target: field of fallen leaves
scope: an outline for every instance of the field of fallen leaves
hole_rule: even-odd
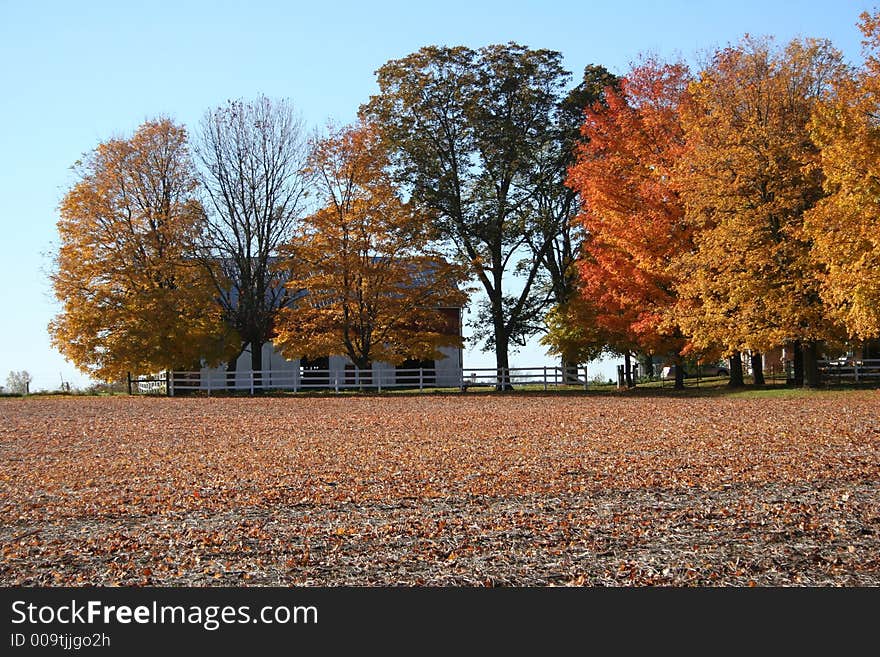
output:
[[[289,398],[36,398],[0,400],[1,585],[520,585],[817,585],[880,586],[880,391],[850,391],[783,398],[473,395]]]

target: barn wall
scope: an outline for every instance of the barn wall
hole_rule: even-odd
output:
[[[273,387],[273,383],[285,388],[292,388],[294,379],[299,387],[301,381],[299,360],[288,360],[275,350],[271,343],[266,343],[263,348],[264,387]],[[461,349],[444,347],[439,350],[447,356],[435,361],[436,385],[440,387],[457,387],[460,383]],[[238,359],[233,388],[237,390],[249,390],[251,385],[250,370],[250,351],[246,350]],[[202,368],[200,386],[202,390],[223,388],[226,380],[226,366],[214,368]],[[330,381],[338,380],[342,384],[346,379],[346,365],[352,362],[346,357],[332,355],[329,359]],[[389,363],[377,362],[373,364],[373,378],[374,384],[381,381],[383,385],[395,382],[395,367]]]

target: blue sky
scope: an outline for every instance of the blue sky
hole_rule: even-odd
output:
[[[54,2],[0,0],[0,329],[0,386],[10,370],[28,369],[34,376],[33,389],[56,389],[62,379],[83,386],[88,380],[51,348],[45,326],[58,310],[47,276],[56,244],[57,205],[73,179],[69,166],[106,138],[130,133],[144,120],[164,114],[193,129],[207,109],[233,98],[251,98],[259,94],[292,99],[310,126],[319,128],[329,119],[347,123],[376,88],[374,71],[384,63],[430,44],[479,46],[510,41],[560,51],[576,79],[587,64],[601,64],[619,74],[643,51],[698,61],[700,53],[739,39],[744,33],[775,35],[781,43],[797,36],[829,37],[852,63],[860,62],[860,34],[855,25],[860,12],[873,9],[872,3],[853,0],[804,1],[756,1],[504,2],[295,2],[246,1]],[[553,362],[533,344],[512,358],[512,365],[540,365]],[[465,354],[466,367],[493,365],[493,357],[470,348]],[[604,363],[602,369],[611,373],[614,364]]]

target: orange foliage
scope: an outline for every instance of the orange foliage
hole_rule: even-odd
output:
[[[690,232],[683,220],[683,208],[671,183],[671,171],[683,146],[683,133],[679,121],[679,107],[685,101],[689,72],[684,64],[664,64],[650,59],[634,68],[621,82],[621,91],[606,90],[607,107],[600,104],[588,109],[582,131],[586,142],[579,150],[576,164],[569,171],[568,184],[580,194],[583,207],[577,218],[587,232],[579,265],[583,293],[597,308],[597,322],[618,347],[653,353],[679,352],[684,343],[673,322],[666,321],[666,315],[676,301],[669,261],[689,244]]]
[[[380,142],[369,126],[358,126],[336,131],[318,143],[310,160],[324,206],[304,221],[304,234],[282,250],[285,256],[279,266],[288,278],[286,285],[293,294],[301,291],[298,301],[278,313],[274,343],[287,358],[345,355],[361,369],[376,361],[399,363],[408,358],[442,358],[441,346],[461,346],[461,336],[449,333],[439,308],[463,306],[467,296],[456,286],[462,274],[431,248],[431,235],[423,215],[399,198],[386,171],[388,160]]]

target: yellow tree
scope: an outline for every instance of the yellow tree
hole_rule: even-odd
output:
[[[195,367],[203,359],[213,364],[224,358],[230,340],[209,280],[191,257],[190,246],[201,228],[204,215],[194,193],[197,185],[190,159],[185,129],[164,118],[143,123],[130,139],[111,139],[101,144],[76,166],[78,179],[61,201],[58,229],[61,242],[51,283],[62,310],[48,326],[53,345],[83,371],[101,380],[116,380],[127,372],[148,373],[166,369]]]
[[[732,356],[744,350],[760,352],[782,345],[804,346],[804,354],[815,358],[815,344],[833,334],[820,296],[818,271],[810,252],[810,240],[804,229],[803,215],[823,196],[821,171],[816,165],[817,149],[807,129],[814,106],[831,83],[845,72],[839,54],[825,40],[792,41],[782,52],[774,48],[770,40],[745,37],[740,43],[717,52],[691,88],[693,101],[682,115],[688,148],[676,171],[676,179],[686,211],[686,221],[694,227],[695,248],[682,254],[679,261],[677,318],[697,349],[717,347]]]
[[[594,303],[588,299],[576,280],[572,288],[572,293],[565,303],[558,304],[547,313],[545,320],[547,331],[540,339],[540,343],[547,347],[548,354],[560,356],[564,363],[586,363],[601,356],[609,344],[613,344],[615,337],[607,334],[600,328],[597,320],[598,312]],[[568,368],[564,366],[567,377]]]
[[[845,78],[838,82],[832,95],[815,109],[810,133],[821,148],[821,163],[827,195],[805,217],[806,230],[813,242],[813,256],[825,269],[822,281],[822,296],[834,317],[845,326],[850,338],[865,339],[880,337],[880,220],[877,215],[880,191],[880,70],[880,13],[861,15],[860,27],[865,37],[866,63],[855,79]]]
[[[375,132],[365,125],[331,130],[331,135],[315,144],[311,165],[324,206],[305,220],[303,234],[285,249],[279,267],[296,302],[280,311],[275,327],[274,345],[288,358],[313,358],[334,355],[345,355],[359,368],[368,369],[375,360],[397,364],[409,358],[441,358],[440,346],[462,346],[459,331],[450,329],[441,309],[462,306],[467,298],[458,286],[462,272],[432,249],[432,234],[425,216],[399,198],[387,173],[388,158]]]

